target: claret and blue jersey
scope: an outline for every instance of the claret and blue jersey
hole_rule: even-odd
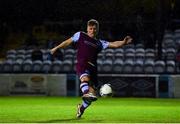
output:
[[[108,41],[95,39],[88,36],[86,33],[82,32],[76,32],[71,38],[72,40],[75,44],[77,48],[77,61],[76,70],[78,75],[81,76],[83,75],[81,74],[87,74],[93,72],[93,73],[97,73],[97,58],[98,54],[102,49],[106,49],[108,47],[109,43]]]

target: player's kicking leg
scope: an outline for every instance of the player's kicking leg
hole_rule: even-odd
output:
[[[92,102],[97,100],[97,98],[96,93],[93,87],[89,86],[90,84],[90,79],[88,75],[85,75],[81,77],[80,78],[81,81],[80,88],[83,94],[82,98],[83,100]]]
[[[82,104],[78,104],[77,109],[77,118],[80,118],[84,112],[86,108],[90,106],[92,104],[90,103],[97,100],[97,97],[94,95],[95,91],[94,93],[93,88],[89,87],[89,84],[88,79],[90,79],[86,76],[83,77],[85,78],[81,78],[81,81],[80,88],[83,94],[82,98],[83,100]]]

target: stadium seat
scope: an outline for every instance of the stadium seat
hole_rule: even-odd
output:
[[[22,61],[14,61],[12,67],[13,73],[21,73],[22,71]]]
[[[32,67],[32,72],[35,73],[39,73],[43,70],[41,70],[43,63],[42,65],[42,61],[38,60],[34,61],[33,60]]]
[[[76,69],[77,59],[72,60],[74,61],[73,64],[73,70],[75,73]]]
[[[133,72],[136,74],[143,74],[144,72],[144,64],[143,60],[138,59],[138,61],[137,59],[134,63]]]
[[[145,54],[145,59],[148,60],[146,59],[155,60],[155,58],[156,58],[154,53],[148,52],[146,53]]]
[[[40,49],[34,49],[31,54],[31,60],[34,61],[39,60],[43,61],[43,56],[44,50]]]
[[[21,50],[16,50],[16,56],[21,55],[25,55],[26,51],[23,49],[19,49]]]
[[[65,72],[72,72],[73,70],[73,65],[72,60],[66,60],[62,61],[62,71]]]
[[[139,43],[135,45],[135,49],[139,49],[140,48],[144,49],[144,45],[141,43]]]
[[[173,39],[173,35],[172,32],[167,31],[167,33],[166,31],[163,37],[164,41],[166,39]]]
[[[171,60],[167,60],[169,61],[166,61],[166,72],[169,73],[176,73],[176,66],[175,61]]]
[[[12,54],[8,54],[7,56],[6,54],[6,60],[15,61],[16,55]]]
[[[149,74],[150,74],[154,73],[154,60],[150,59],[148,59],[144,61],[144,73]]]
[[[114,56],[114,60],[118,59],[122,59],[123,61],[124,57],[124,53],[115,53]]]
[[[49,73],[51,71],[51,67],[52,63],[50,60],[45,60],[44,62],[43,60],[41,71],[44,73]]]
[[[145,54],[150,53],[156,54],[155,53],[155,49],[150,48],[146,48],[148,49],[145,49]]]
[[[12,67],[13,61],[9,60],[5,61],[2,63],[2,72],[5,73],[12,73]]]
[[[102,72],[101,68],[102,70],[102,67],[103,59],[98,58],[97,61],[97,68],[98,72]]]
[[[72,55],[75,55],[75,50],[71,48],[66,49],[64,51],[64,55],[70,55],[68,54]]]
[[[173,36],[168,37],[170,36],[166,37],[163,39],[163,41],[164,45],[171,44],[174,42],[173,38],[174,40]]]
[[[13,50],[8,50],[6,54],[6,56],[9,55],[16,55],[16,50],[12,49]]]
[[[134,44],[130,44],[123,46],[124,51],[125,50],[128,49],[135,49],[135,48]]]
[[[74,60],[74,56],[76,55],[70,54],[65,54],[64,56],[64,60],[69,60],[73,61]]]
[[[32,60],[32,58],[31,54],[26,54],[28,55],[25,55],[24,61],[28,60]]]
[[[176,56],[176,50],[173,48],[169,48],[165,50],[167,51],[165,53],[166,57],[166,60],[175,60]]]
[[[112,72],[115,73],[121,73],[123,68],[123,65],[124,63],[122,59],[115,59],[115,60],[112,67]]]
[[[31,60],[27,60],[23,62],[22,65],[22,71],[25,73],[31,73],[32,71],[32,61]]]
[[[51,71],[53,73],[59,73],[63,71],[62,66],[62,61],[58,60],[56,60],[52,62]]]
[[[134,53],[135,55],[135,49],[133,48],[127,48],[126,50],[125,48],[124,54],[130,53]]]
[[[112,53],[106,53],[105,55],[105,59],[109,59],[114,60],[114,54]]]
[[[157,60],[156,62],[155,60],[154,67],[154,73],[165,73],[165,68],[166,70],[165,66],[166,66],[164,61],[162,60]]]
[[[134,60],[130,59],[128,59],[124,61],[123,72],[123,73],[127,73],[128,74],[133,73]]]
[[[136,53],[135,55],[135,59],[138,60],[144,61],[145,57],[145,54],[143,53]]]
[[[25,59],[25,55],[24,54],[20,54],[16,56],[15,61],[19,61],[23,62]]]
[[[124,54],[124,60],[130,59],[133,60],[135,59],[135,53],[128,53],[128,52]]]
[[[105,49],[104,52],[105,56],[107,54],[113,54],[114,53],[114,49],[108,48],[109,49]]]
[[[25,55],[31,55],[33,50],[31,49],[25,51]]]
[[[104,53],[102,52],[98,54],[98,59],[104,59]]]
[[[107,73],[108,71],[108,73],[112,71],[112,60],[110,59],[105,59],[102,63],[101,67],[101,71]]]
[[[121,48],[117,48],[114,50],[114,54],[119,53],[124,53],[124,49]]]
[[[145,49],[143,48],[138,48],[136,49],[135,50],[135,54],[141,53],[145,54]]]

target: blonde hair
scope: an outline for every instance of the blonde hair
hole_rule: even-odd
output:
[[[98,21],[94,19],[91,19],[87,22],[87,26],[92,26],[95,25],[98,29],[99,27],[99,22]]]

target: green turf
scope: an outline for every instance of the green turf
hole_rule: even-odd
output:
[[[180,99],[161,99],[139,98],[101,98],[97,101],[92,104],[86,111],[81,119],[76,119],[75,115],[76,113],[76,105],[82,100],[78,97],[0,97],[0,123],[7,122],[11,122],[16,123],[14,122],[24,123],[22,122],[31,123],[31,122],[36,123],[40,122],[43,123],[83,123],[116,123],[114,122],[120,123],[122,122],[127,123],[131,122],[136,123],[145,122],[161,122],[165,123],[180,122]]]

